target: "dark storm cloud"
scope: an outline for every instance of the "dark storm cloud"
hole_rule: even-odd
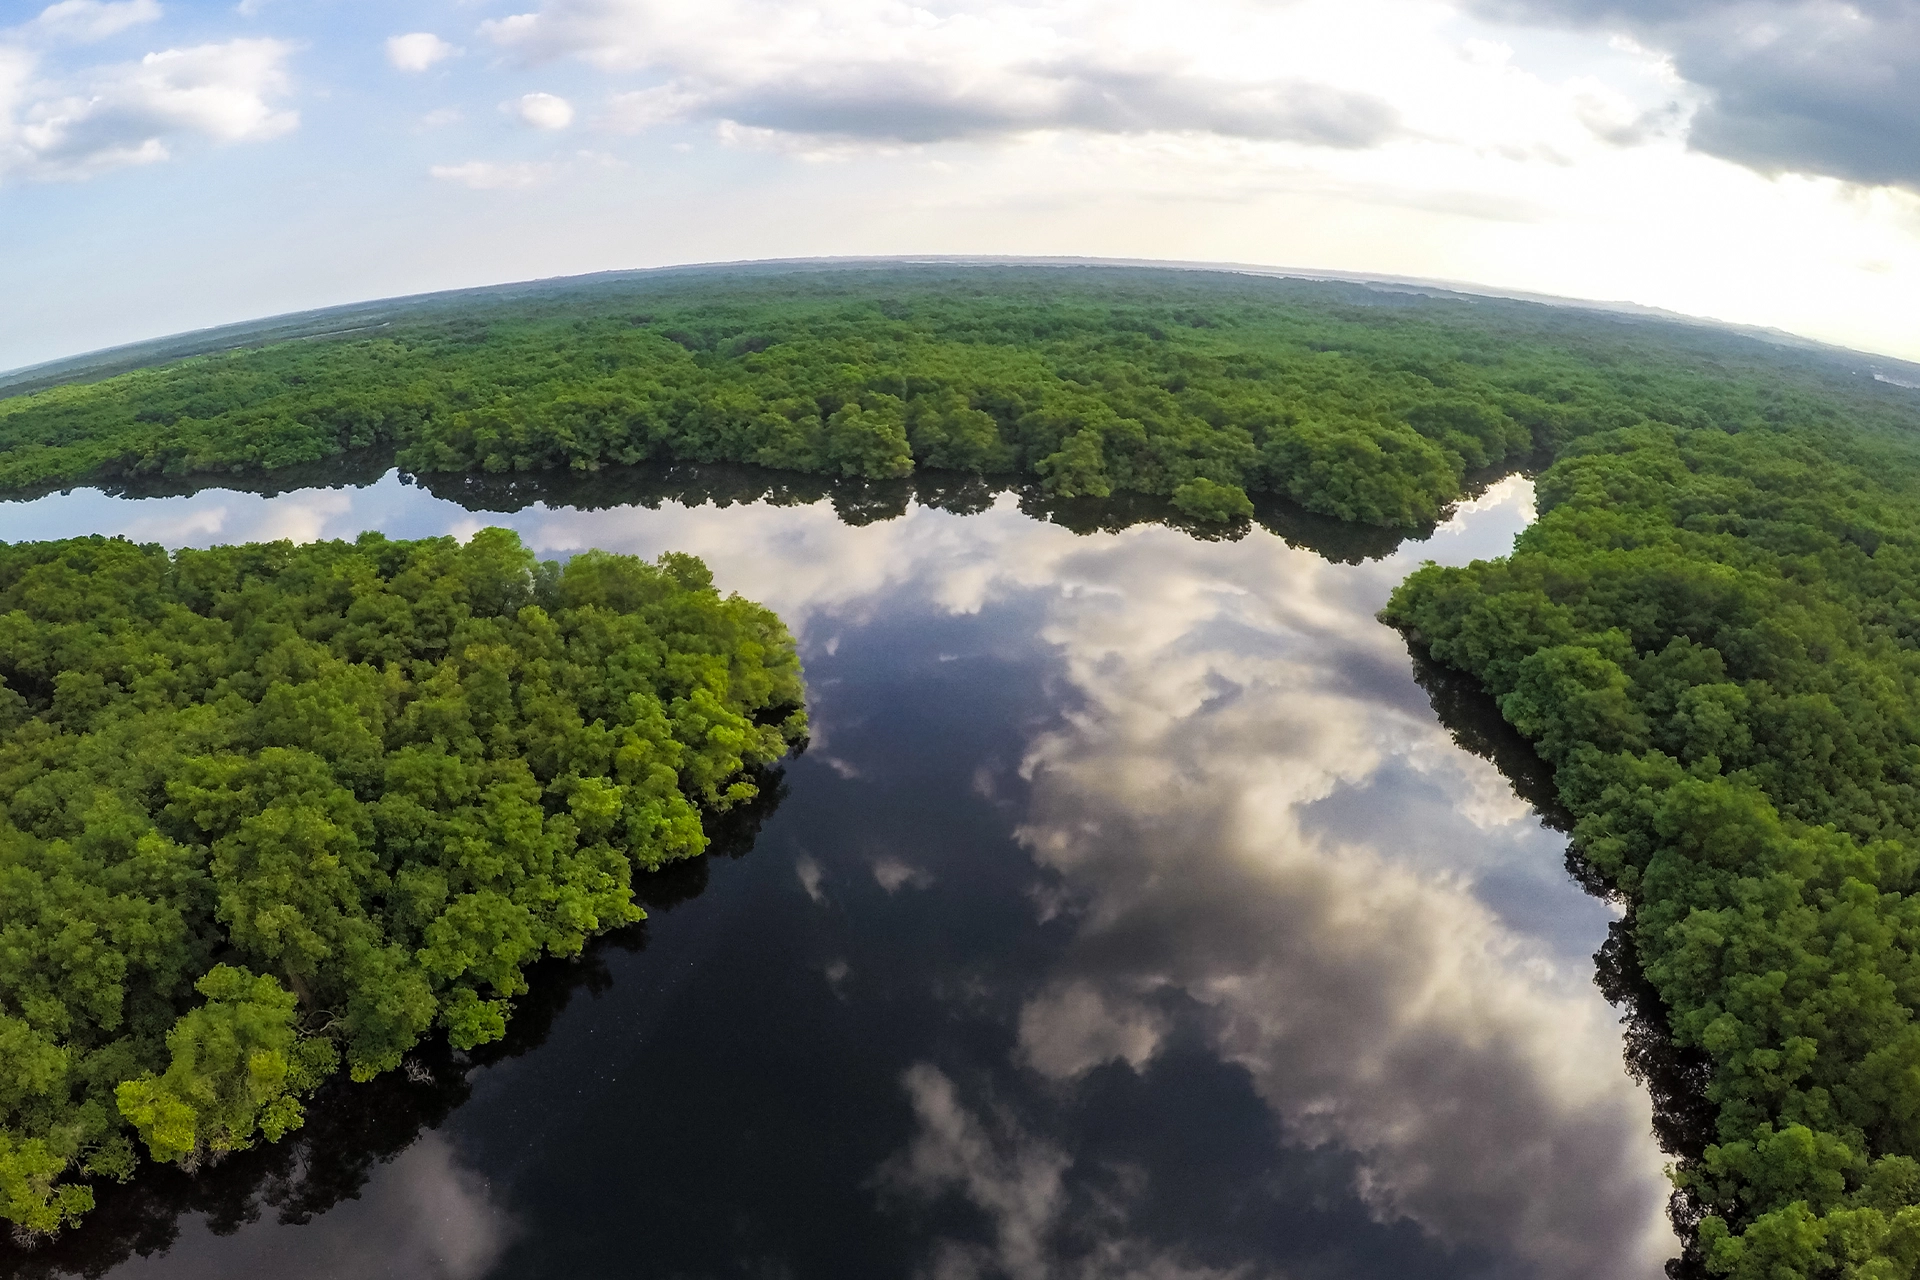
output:
[[[1494,19],[1622,30],[1671,56],[1679,74],[1711,95],[1694,119],[1689,142],[1697,149],[1767,172],[1798,171],[1871,184],[1896,184],[1920,189],[1920,0],[1888,0],[1731,3],[1715,0],[1663,4],[1637,0],[1476,0],[1475,11]]]

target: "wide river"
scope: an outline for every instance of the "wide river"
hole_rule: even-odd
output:
[[[0,506],[0,540],[111,533],[175,546],[276,538],[465,535],[490,523],[515,528],[538,553],[694,551],[723,586],[775,607],[797,635],[810,689],[813,742],[785,771],[784,795],[724,832],[719,854],[643,883],[652,919],[534,977],[507,1042],[468,1056],[428,1047],[388,1079],[322,1094],[301,1137],[189,1176],[150,1168],[54,1247],[0,1254],[8,1273],[167,1279],[674,1277],[1074,1280],[1655,1280],[1675,1246],[1649,1094],[1624,1068],[1621,1014],[1601,996],[1594,959],[1618,913],[1569,875],[1565,839],[1441,721],[1400,636],[1374,619],[1394,584],[1426,558],[1453,564],[1503,553],[1532,516],[1528,482],[1502,480],[1427,540],[1343,563],[1257,527],[1238,541],[1206,541],[1158,524],[1083,533],[1029,516],[1005,493],[971,515],[915,503],[870,509],[826,500],[689,505],[617,478],[505,502],[480,492],[463,506],[389,474],[369,484],[261,495],[220,489],[140,500],[89,490]]]

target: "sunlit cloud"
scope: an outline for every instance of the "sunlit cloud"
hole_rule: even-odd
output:
[[[1259,64],[1250,64],[1228,48],[1201,49],[1190,28],[1222,25],[1219,0],[1177,24],[1131,3],[981,4],[933,12],[885,0],[846,0],[800,9],[771,0],[725,0],[695,9],[661,0],[555,0],[537,12],[482,24],[485,37],[532,60],[574,55],[608,71],[665,75],[666,83],[616,97],[610,117],[632,129],[666,119],[706,119],[787,133],[915,142],[1060,129],[1118,133],[1197,132],[1345,147],[1372,146],[1399,130],[1397,112],[1373,91],[1329,83],[1281,44],[1268,43]],[[1231,4],[1247,39],[1280,34],[1251,11]]]
[[[98,67],[61,80],[44,80],[31,54],[0,48],[0,178],[71,179],[88,177],[113,168],[168,159],[173,144],[193,138],[226,143],[263,141],[284,135],[299,126],[298,112],[277,105],[290,89],[286,65],[292,46],[273,39],[244,39],[150,53],[137,62]]]
[[[454,46],[433,33],[419,32],[390,37],[384,45],[388,62],[396,69],[408,72],[423,72],[459,52]]]
[[[525,94],[502,107],[527,125],[544,130],[559,130],[567,128],[573,121],[575,113],[573,106],[565,99],[549,93],[537,92]]]

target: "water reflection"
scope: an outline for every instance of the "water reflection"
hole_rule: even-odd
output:
[[[265,536],[426,535],[507,523],[539,551],[684,549],[706,556],[722,586],[767,601],[794,625],[808,669],[817,733],[751,857],[720,867],[698,902],[647,923],[652,946],[603,945],[577,999],[518,1014],[513,1051],[375,1087],[440,1099],[363,1152],[353,1203],[287,1214],[269,1152],[178,1184],[255,1180],[233,1212],[178,1198],[179,1238],[117,1248],[111,1211],[33,1267],[101,1274],[138,1249],[121,1274],[579,1274],[1008,1277],[1654,1277],[1673,1246],[1647,1090],[1622,1068],[1622,1033],[1592,979],[1617,914],[1566,875],[1563,840],[1500,773],[1498,736],[1438,722],[1433,708],[1465,701],[1372,616],[1413,562],[1498,554],[1530,516],[1525,482],[1500,483],[1427,540],[1395,550],[1275,512],[1236,539],[1207,541],[1149,523],[1164,511],[1042,501],[984,485],[819,492],[774,476],[710,470],[685,479],[707,506],[683,506],[660,476],[604,474],[540,487],[515,478],[429,491],[387,476],[360,488],[141,497],[83,492],[0,508],[0,538],[119,531],[179,545]]]
[[[1106,500],[1057,498],[1028,483],[936,472],[896,481],[835,481],[817,476],[725,464],[682,464],[611,468],[585,473],[434,474],[416,477],[394,472],[385,453],[369,453],[265,473],[247,473],[208,484],[205,477],[128,477],[98,486],[0,500],[0,527],[7,539],[67,537],[105,531],[179,546],[286,537],[297,541],[346,536],[434,506],[405,491],[416,486],[447,507],[509,515],[539,508],[593,511],[632,508],[762,505],[784,507],[828,504],[842,523],[856,527],[901,517],[914,507],[967,515],[986,511],[1005,497],[1031,517],[1082,533],[1113,532],[1141,524],[1161,524],[1207,540],[1240,538],[1249,526],[1196,526],[1164,499],[1128,492]],[[1404,534],[1319,516],[1281,498],[1261,494],[1252,524],[1337,563],[1356,563],[1388,556],[1403,544]]]

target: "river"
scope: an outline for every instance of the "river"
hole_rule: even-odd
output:
[[[775,607],[799,638],[815,733],[770,800],[723,831],[714,856],[641,885],[653,915],[574,962],[539,966],[507,1042],[467,1056],[432,1046],[373,1086],[329,1088],[300,1138],[189,1176],[150,1168],[55,1246],[1,1255],[11,1273],[139,1280],[390,1276],[474,1280],[563,1276],[1147,1280],[1654,1280],[1675,1248],[1650,1098],[1623,1064],[1622,1015],[1595,986],[1595,959],[1619,913],[1569,874],[1565,838],[1439,718],[1402,639],[1373,616],[1413,566],[1502,554],[1533,512],[1526,479],[1501,480],[1424,541],[1318,552],[1268,529],[1214,541],[1156,524],[1080,531],[1024,513],[1010,493],[971,503],[766,500],[688,505],[655,487],[628,504],[616,475],[579,487],[438,495],[392,475],[269,496],[219,489],[147,498],[84,490],[0,506],[0,539],[111,533],[178,546],[274,538],[465,535],[490,523],[514,528],[543,557],[584,549],[701,554],[722,586]]]

